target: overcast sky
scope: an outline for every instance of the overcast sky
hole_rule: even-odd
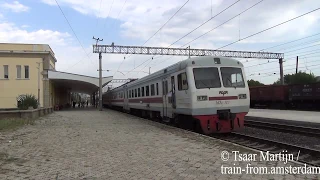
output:
[[[57,59],[56,70],[92,76],[98,76],[98,55],[92,53],[93,36],[105,39],[101,44],[109,44],[113,42],[117,45],[142,45],[148,39],[184,4],[186,0],[68,0],[57,0],[76,34],[75,36],[57,5],[55,0],[23,0],[17,1],[1,0],[0,5],[0,42],[11,43],[40,43],[49,44],[55,53]],[[186,37],[175,43],[172,47],[190,46],[194,48],[216,49],[250,35],[320,7],[320,0],[265,0],[257,3],[261,0],[189,0],[185,6],[151,39],[144,45],[167,47],[180,38],[230,5],[235,4]],[[298,39],[313,35],[314,36],[298,41],[266,50],[272,52],[285,52],[284,74],[295,72],[295,56],[300,55],[299,70],[310,72],[320,76],[319,44],[320,35],[314,35],[320,32],[319,18],[320,14],[319,10],[290,22],[224,48],[224,50],[234,50],[257,51]],[[123,60],[125,55],[117,55],[103,54],[103,70],[112,70],[108,72],[104,71],[102,76],[113,76],[117,79],[132,78],[140,78],[146,75],[151,66],[151,73],[186,58],[186,57],[155,56],[153,61],[148,61],[128,74],[128,72],[153,56],[137,55],[127,56],[120,68],[121,73],[116,71]],[[247,79],[255,79],[267,84],[273,83],[279,78],[278,60],[240,59],[245,65]],[[249,10],[220,27],[219,25],[235,16],[256,3],[258,4]],[[214,28],[214,30],[189,44],[189,42]],[[77,40],[77,36],[81,44]]]

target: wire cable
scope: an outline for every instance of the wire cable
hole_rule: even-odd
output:
[[[78,37],[71,25],[69,21],[64,13],[57,0],[55,0],[55,1],[59,8],[61,12],[68,24],[73,33],[77,40],[80,45],[88,58],[89,60],[90,58],[81,42]],[[83,57],[81,60],[77,62],[73,65],[67,69],[67,70],[71,68],[72,67],[73,67],[79,63],[83,60],[85,59]]]
[[[233,17],[221,24],[212,29],[201,35],[189,42],[180,47],[180,48],[183,47],[184,47],[194,41],[207,34],[216,29],[225,24],[233,19],[249,10],[259,4],[263,1],[265,0],[260,0],[260,1],[251,6],[243,11],[237,15]],[[148,61],[152,59],[151,58],[149,59],[148,59],[141,64],[132,70],[136,70],[135,69],[143,64]],[[221,12],[225,11],[226,10],[222,10]],[[230,8],[233,4],[230,6],[229,6]],[[216,14],[215,18],[217,16]],[[169,47],[172,45],[168,46]],[[160,56],[161,57],[164,55]],[[218,14],[220,14],[219,12]],[[155,57],[154,59],[156,59]]]
[[[239,2],[241,1],[239,0],[237,0],[237,1],[230,5],[226,8],[221,11],[214,16],[210,18],[206,21],[204,22],[200,25],[195,28],[194,29],[183,36],[168,46],[167,48],[170,47],[184,38],[193,32],[207,23],[213,19],[227,10]]]
[[[320,35],[320,33],[317,33],[309,36],[307,36],[303,38],[298,39],[291,41],[278,45],[273,46],[263,49],[259,50],[259,52],[264,51],[268,49],[273,49],[273,48],[281,46],[295,42],[305,39],[319,35]]]
[[[253,34],[246,37],[230,43],[221,47],[215,50],[218,50],[226,47],[241,41],[249,38],[259,34],[263,32],[267,31],[274,28],[289,22],[302,17],[311,13],[319,10],[320,8],[315,9],[313,10],[298,16],[283,22],[268,28]]]

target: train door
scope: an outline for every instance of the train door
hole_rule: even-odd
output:
[[[164,78],[162,81],[162,90],[163,94],[162,92],[163,98],[162,96],[163,100],[163,118],[167,117],[167,109],[168,101],[167,97],[168,91],[168,83],[167,79]]]
[[[128,91],[126,88],[124,91],[124,104],[123,107],[124,105],[124,110],[128,110]]]
[[[176,109],[176,100],[175,85],[175,77],[173,76],[171,76],[171,94],[172,96],[171,97],[172,109]]]

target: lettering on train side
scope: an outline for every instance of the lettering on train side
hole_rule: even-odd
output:
[[[219,94],[222,94],[224,96],[226,94],[228,94],[228,91],[219,91]]]

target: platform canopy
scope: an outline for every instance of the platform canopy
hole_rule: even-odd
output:
[[[64,88],[68,89],[73,92],[79,92],[84,93],[91,94],[99,90],[99,78],[97,77],[93,77],[76,74],[69,73],[57,71],[49,70],[48,73],[48,77],[50,81],[52,81],[57,88]],[[110,77],[103,77],[102,80],[102,87],[106,86],[108,83],[112,81],[113,77],[109,76]]]

